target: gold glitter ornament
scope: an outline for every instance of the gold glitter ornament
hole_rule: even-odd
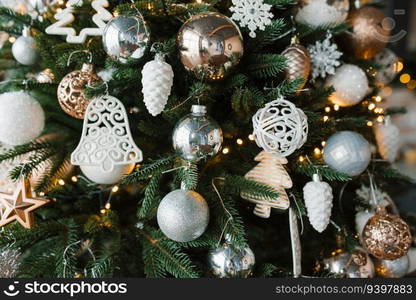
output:
[[[75,118],[79,119],[83,119],[87,107],[91,100],[85,96],[85,88],[88,86],[92,86],[102,81],[99,76],[98,77],[94,71],[94,68],[92,64],[83,64],[81,70],[77,70],[70,73],[65,76],[61,81],[58,87],[57,92],[57,96],[59,103],[61,107],[66,113]]]
[[[292,40],[291,45],[286,48],[281,54],[286,58],[286,65],[287,65],[285,73],[287,79],[292,81],[298,78],[304,79],[303,83],[299,85],[298,89],[302,89],[306,83],[310,73],[311,69],[311,59],[308,50],[303,46],[299,44],[299,41],[295,36]]]
[[[340,36],[339,42],[345,51],[361,59],[371,59],[381,52],[384,48],[389,39],[390,34],[390,30],[386,20],[387,19],[382,11],[374,7],[366,6],[356,10],[351,11],[348,17],[348,22],[351,26],[351,29],[344,34]]]
[[[363,244],[369,253],[378,258],[381,259],[393,260],[406,255],[412,243],[412,237],[409,226],[399,216],[387,213],[385,207],[379,206],[377,208],[376,215],[370,218],[363,230],[362,237]]]

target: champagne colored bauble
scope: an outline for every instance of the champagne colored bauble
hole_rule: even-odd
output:
[[[331,136],[326,143],[323,156],[325,163],[338,172],[346,174],[350,176],[356,176],[365,171],[371,160],[371,147],[367,140],[359,134],[351,131],[341,131]]]
[[[308,50],[303,46],[299,44],[294,41],[294,42],[283,51],[282,54],[286,59],[286,71],[285,71],[287,79],[292,81],[298,78],[304,79],[304,82],[298,86],[298,89],[302,89],[306,83],[310,73],[311,69],[311,59]]]
[[[103,171],[100,166],[93,166],[81,165],[80,168],[83,174],[89,179],[94,182],[98,184],[113,184],[117,183],[126,175],[130,174],[135,168],[135,164],[128,164],[124,165],[115,165],[112,171]]]
[[[412,243],[412,237],[409,226],[399,216],[387,213],[386,209],[380,205],[376,210],[376,215],[370,218],[363,230],[362,237],[363,246],[366,248],[369,253],[379,259],[394,260],[403,256],[406,255]]]
[[[356,10],[351,11],[348,17],[348,21],[352,28],[344,34],[340,36],[339,41],[344,50],[358,58],[363,59],[370,59],[374,57],[382,51],[389,40],[390,30],[391,24],[388,24],[388,19],[381,10],[370,6],[366,6]]]
[[[375,259],[374,263],[375,265],[376,274],[378,277],[389,278],[399,278],[404,277],[407,273],[409,269],[410,262],[409,261],[408,255],[406,255],[394,260],[385,260]]]
[[[315,27],[322,26],[335,26],[345,21],[347,18],[350,5],[349,4],[349,0],[299,0],[297,8],[296,6],[295,21],[298,23],[307,25]]]
[[[238,64],[243,54],[244,48],[242,36],[238,26],[229,18],[219,13],[210,12],[212,13],[202,13],[194,16],[185,22],[179,31],[177,37],[177,43],[179,50],[181,61],[186,70],[193,72],[199,79],[204,79],[213,81],[223,79],[230,70]]]
[[[214,249],[210,251],[208,257],[208,261],[211,271],[216,277],[221,278],[245,278],[249,277],[252,273],[254,267],[255,261],[255,257],[253,251],[248,247],[240,248],[232,244],[232,242],[228,240],[221,246]]]
[[[88,86],[93,86],[98,83],[102,81],[95,73],[94,70],[93,65],[89,64],[84,64],[81,70],[77,70],[70,73],[65,76],[61,81],[58,87],[57,91],[57,95],[59,103],[61,107],[66,113],[75,118],[79,119],[83,119],[85,114],[86,109],[91,100],[85,96],[85,88]]]
[[[43,109],[39,103],[31,96],[27,93],[19,91],[20,92],[9,92],[0,94],[0,142],[14,146],[29,143],[40,135],[44,128],[45,122],[45,117]]]
[[[357,66],[349,64],[345,64],[340,67],[336,70],[335,74],[329,77],[326,82],[326,86],[334,86],[335,91],[330,97],[330,101],[334,104],[344,107],[356,105],[365,97],[369,90],[369,85],[367,77],[365,73],[362,69]]]
[[[139,16],[118,16],[109,21],[103,31],[102,41],[105,52],[111,57],[118,60],[123,63],[130,59],[139,59],[144,55],[150,39],[150,33],[142,16],[138,15]]]
[[[375,77],[376,82],[379,86],[383,86],[389,84],[395,78],[399,71],[399,59],[395,53],[391,49],[386,48],[374,58],[374,62],[380,69],[376,72]]]
[[[328,271],[339,276],[346,278],[373,278],[375,274],[374,264],[371,259],[367,253],[361,249],[358,248],[351,253],[346,252],[340,249],[337,250],[332,253],[331,257],[324,259],[323,262],[324,268]]]
[[[187,242],[195,240],[203,234],[209,222],[209,208],[205,200],[201,195],[194,191],[178,189],[171,192],[164,197],[160,203],[157,212],[157,222],[162,232],[170,239],[179,242]]]
[[[34,38],[30,35],[30,31],[27,27],[23,31],[23,35],[17,38],[12,47],[12,52],[13,56],[20,64],[29,66],[37,63],[39,59],[39,54],[36,46],[36,42]]]
[[[173,142],[173,147],[182,158],[189,161],[194,162],[211,157],[217,154],[221,148],[223,140],[223,134],[221,129],[217,123],[206,114],[206,107],[201,105],[192,105],[191,114],[187,115],[177,123],[174,129],[172,138]]]
[[[360,236],[360,240],[361,238],[363,230],[369,219],[375,215],[375,211],[373,210],[363,210],[365,211],[360,211],[356,213],[355,218],[355,225],[356,233]]]

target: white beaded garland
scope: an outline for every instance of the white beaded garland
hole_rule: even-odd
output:
[[[253,132],[257,145],[262,148],[267,152],[272,152],[284,157],[288,156],[301,147],[306,142],[308,131],[308,125],[306,115],[292,103],[281,98],[267,104],[254,115],[252,119],[254,132]]]
[[[10,145],[19,145],[28,143],[40,135],[43,130],[45,122],[44,112],[41,106],[33,97],[26,93],[21,91],[17,92],[9,92],[0,94],[0,142]]]
[[[327,86],[334,86],[335,91],[330,97],[331,102],[338,105],[343,107],[356,105],[365,97],[369,90],[368,80],[365,73],[362,69],[357,66],[350,64],[344,64],[336,70],[336,72],[333,76],[329,77],[326,83]]]

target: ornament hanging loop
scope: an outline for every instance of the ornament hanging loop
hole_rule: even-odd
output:
[[[88,56],[88,63],[91,64],[92,62],[93,56],[91,52],[87,50],[77,50],[72,52],[71,52],[68,58],[67,63],[67,68],[70,65],[71,61],[73,55],[77,53],[86,53]]]

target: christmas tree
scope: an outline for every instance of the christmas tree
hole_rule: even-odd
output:
[[[45,1],[45,6],[30,15],[0,6],[0,30],[9,38],[1,48],[0,121],[0,189],[2,194],[14,194],[22,181],[44,205],[30,212],[37,221],[24,229],[17,221],[6,221],[0,232],[0,253],[9,262],[2,274],[15,277],[221,277],[364,276],[391,276],[375,271],[374,264],[384,264],[383,259],[400,259],[414,254],[409,225],[399,217],[393,202],[377,196],[393,187],[410,183],[392,164],[398,150],[379,133],[375,139],[373,128],[377,123],[383,124],[386,116],[404,112],[400,109],[382,109],[383,91],[401,69],[402,62],[385,46],[390,31],[382,26],[383,12],[368,1],[224,0],[187,1],[183,0],[91,1]],[[307,210],[324,202],[326,212],[332,208],[330,223],[322,233],[315,231],[307,219]],[[302,189],[314,174],[330,185],[317,203],[310,199],[306,208]],[[387,242],[365,247],[379,225],[401,227],[400,235],[385,238]],[[225,251],[233,251],[236,257],[247,262],[236,269],[226,268]],[[357,24],[364,19],[375,35],[363,38]],[[355,231],[356,208],[368,212],[362,226]],[[25,209],[11,206],[17,201],[0,208],[2,220],[14,209],[23,215]],[[64,25],[69,39],[50,30]],[[382,144],[382,156],[372,151],[370,144]],[[334,261],[346,265],[341,271],[331,268]],[[302,220],[302,234],[297,227]],[[313,193],[321,193],[318,185]]]

